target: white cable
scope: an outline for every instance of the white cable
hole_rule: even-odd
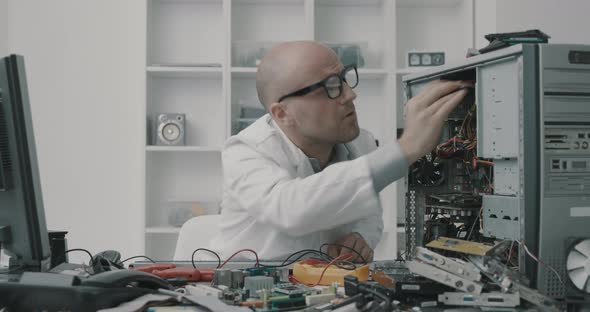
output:
[[[536,261],[541,264],[547,267],[548,268],[555,274],[562,285],[565,286],[565,284],[561,278],[561,277],[557,271],[551,266],[545,263],[533,255],[529,250],[524,242],[520,241],[515,241],[518,243],[522,246],[527,254]]]
[[[513,240],[510,246],[510,249],[506,265],[508,266],[512,256],[512,252],[514,245],[515,241]]]
[[[475,225],[479,220],[479,218],[483,210],[483,205],[482,207],[478,213],[478,214],[472,226],[468,236],[467,235],[466,240],[469,240],[474,229]]]

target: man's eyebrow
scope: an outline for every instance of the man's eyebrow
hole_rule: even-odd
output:
[[[331,76],[335,75],[339,75],[347,68],[344,66],[343,65],[340,69],[335,72],[330,73],[325,76],[324,78],[319,81],[318,82],[322,81],[326,79]]]
[[[324,81],[331,76],[336,75],[340,75],[346,68],[346,66],[341,66],[340,69],[335,72],[333,72],[326,74],[323,78],[319,79],[312,83],[307,86],[318,84],[317,83],[325,82]],[[315,92],[315,91],[316,90],[312,91]]]

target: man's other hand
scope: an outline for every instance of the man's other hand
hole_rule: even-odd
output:
[[[402,136],[399,140],[400,146],[409,163],[412,164],[418,159],[434,149],[435,145],[439,141],[443,125],[450,112],[461,102],[467,93],[466,89],[453,92],[463,86],[472,86],[473,83],[465,81],[444,81],[438,80],[430,83],[417,95],[409,100],[406,106],[406,124]]]
[[[357,262],[355,263],[362,263],[364,259],[367,263],[373,261],[373,251],[366,242],[362,236],[359,233],[355,232],[347,235],[341,238],[334,243],[334,245],[329,245],[328,254],[332,257],[337,257],[344,254],[352,254],[352,258],[347,261]],[[360,254],[362,258],[357,255]],[[358,254],[354,252],[355,250]]]

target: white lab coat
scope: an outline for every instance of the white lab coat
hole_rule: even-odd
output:
[[[238,250],[245,248],[256,250],[261,259],[280,259],[296,251],[309,248],[318,249],[322,243],[331,243],[351,232],[359,232],[373,249],[381,238],[383,227],[381,202],[373,184],[367,157],[360,157],[377,148],[375,140],[367,131],[361,130],[360,135],[350,143],[337,146],[336,153],[350,160],[332,164],[319,173],[315,173],[307,156],[287,138],[269,115],[265,115],[243,131],[227,140],[222,155],[224,178],[224,186],[221,210],[220,234],[213,239],[211,248],[219,252],[225,259]],[[254,258],[248,253],[243,253],[242,258]]]

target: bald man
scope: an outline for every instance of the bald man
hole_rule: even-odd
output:
[[[440,135],[444,120],[465,95],[465,90],[456,91],[464,82],[434,82],[407,104],[406,128],[399,142],[392,140],[377,148],[373,136],[359,128],[354,103],[356,95],[353,89],[359,83],[356,66],[344,66],[330,48],[316,42],[300,41],[283,43],[271,49],[263,58],[258,68],[256,82],[259,99],[268,113],[243,131],[227,140],[222,155],[224,178],[220,233],[211,244],[225,259],[238,250],[246,248],[255,250],[261,259],[282,259],[296,251],[306,249],[318,249],[324,243],[334,243],[329,249],[331,257],[346,253],[361,254],[354,259],[372,261],[374,249],[381,237],[383,228],[382,209],[378,194],[385,187],[406,174],[408,166],[433,148]],[[254,257],[245,253],[243,257]]]

